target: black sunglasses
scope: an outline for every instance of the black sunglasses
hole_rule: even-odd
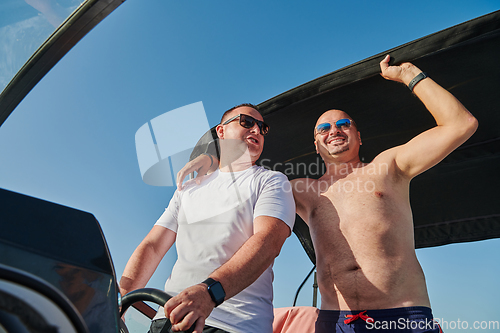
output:
[[[224,122],[222,125],[226,125],[239,117],[239,124],[243,127],[248,129],[252,128],[256,123],[259,128],[260,130],[260,134],[264,135],[268,135],[267,134],[270,128],[267,124],[248,115],[244,114],[239,114]]]

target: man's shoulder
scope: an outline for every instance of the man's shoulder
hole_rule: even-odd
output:
[[[254,177],[255,182],[254,183],[259,192],[261,191],[265,191],[268,193],[273,193],[273,195],[277,195],[279,197],[288,197],[292,198],[292,192],[291,185],[286,175],[278,171],[271,170],[258,166],[256,168],[255,179]]]
[[[375,174],[377,175],[386,176],[397,173],[396,162],[396,156],[401,146],[397,146],[383,151],[376,156],[371,162],[367,163],[364,169],[375,171],[377,171]],[[374,174],[373,173],[368,174]]]
[[[401,149],[401,146],[394,146],[396,147],[389,148],[381,152],[377,155],[375,157],[369,164],[374,163],[379,163],[394,160],[398,150]]]
[[[282,172],[268,169],[264,167],[260,166],[253,166],[255,173],[256,176],[261,177],[266,179],[270,179],[274,178],[279,180],[288,182],[288,179]]]
[[[319,190],[321,179],[305,178],[297,178],[290,181],[293,193],[296,200],[303,200],[309,197],[313,197],[316,198],[318,194]]]

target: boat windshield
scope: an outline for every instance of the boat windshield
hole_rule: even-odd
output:
[[[37,50],[62,24],[85,0],[2,0],[0,6],[0,91],[3,91],[8,84],[23,66]]]

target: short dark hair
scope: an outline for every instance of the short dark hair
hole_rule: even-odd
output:
[[[229,117],[228,115],[235,109],[241,107],[249,107],[254,109],[260,113],[260,112],[257,106],[253,104],[249,103],[242,103],[231,108],[225,112],[224,113],[222,116],[220,124],[221,122],[221,124]]]

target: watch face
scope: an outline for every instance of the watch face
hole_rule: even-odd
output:
[[[223,302],[225,297],[225,293],[222,286],[219,282],[215,282],[217,283],[212,284],[209,289],[216,300],[220,302]]]

